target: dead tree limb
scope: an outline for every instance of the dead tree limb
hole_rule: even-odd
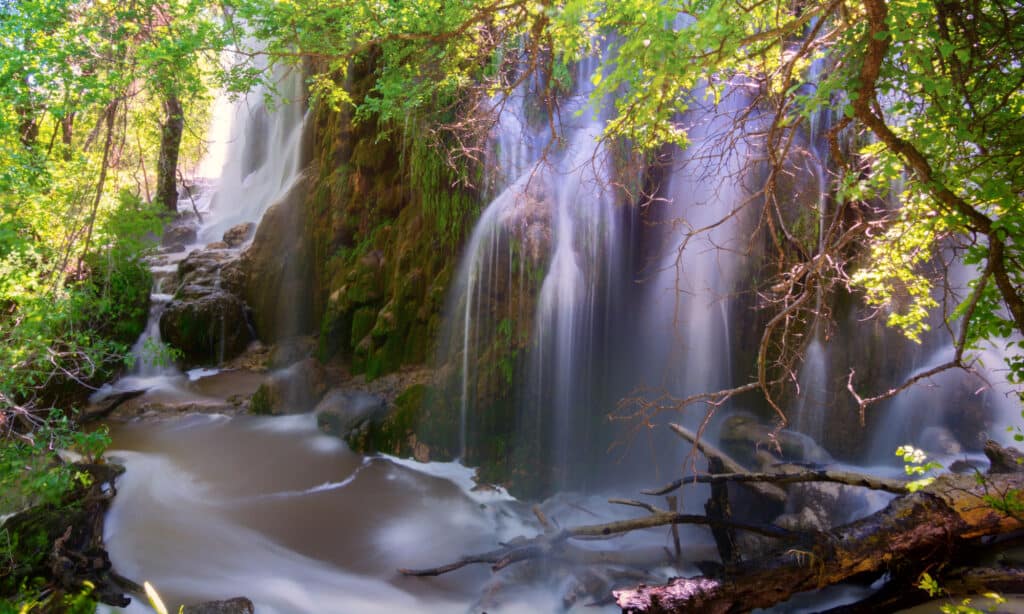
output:
[[[668,427],[680,437],[696,446],[701,453],[708,459],[717,459],[721,464],[723,470],[732,474],[745,473],[746,469],[737,461],[693,432],[678,424],[672,423]],[[781,504],[785,501],[786,495],[784,490],[771,484],[765,484],[755,481],[744,483],[744,485],[758,494],[773,502]]]
[[[710,518],[704,516],[675,513],[644,504],[639,506],[654,511],[648,515],[638,518],[564,529],[555,533],[547,533],[529,539],[519,538],[501,548],[475,555],[464,557],[455,562],[433,568],[417,569],[398,569],[401,574],[411,576],[438,576],[474,564],[491,564],[493,570],[499,570],[515,562],[547,556],[564,557],[565,542],[570,539],[608,538],[637,530],[682,524],[704,525],[745,531],[768,537],[800,543],[803,535],[774,525],[746,523]],[[627,505],[636,505],[640,502],[621,500],[612,501]]]
[[[688,483],[705,483],[709,484],[736,483],[788,484],[814,482],[828,482],[899,494],[907,494],[906,482],[894,479],[883,478],[855,472],[826,469],[817,469],[795,472],[767,472],[763,473],[749,472],[694,475],[681,478],[659,488],[641,491],[643,494],[659,496],[675,491]]]

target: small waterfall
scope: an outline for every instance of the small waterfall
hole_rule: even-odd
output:
[[[218,162],[223,164],[221,177],[197,177],[193,186],[183,191],[178,204],[178,210],[186,213],[196,209],[202,216],[195,243],[176,253],[158,254],[150,259],[154,282],[146,328],[132,348],[134,363],[132,371],[114,383],[103,386],[90,400],[97,402],[115,392],[142,389],[182,392],[186,378],[167,355],[161,337],[159,323],[164,310],[174,298],[172,281],[177,279],[178,264],[192,251],[206,243],[219,240],[226,229],[243,222],[257,222],[268,207],[288,192],[300,175],[303,158],[302,144],[305,126],[304,83],[301,71],[295,68],[275,68],[273,72],[282,98],[275,99],[265,88],[258,88],[232,105],[227,105],[222,97],[215,106],[209,133],[213,136],[207,156],[198,166],[198,172],[216,172]],[[225,316],[221,312],[218,357],[222,363],[225,355]],[[221,271],[217,269],[213,285],[215,291],[221,288]],[[219,140],[225,134],[231,134],[227,143]]]
[[[1007,357],[1017,351],[1004,341],[991,340],[979,350],[968,350],[963,357],[973,370],[949,369],[919,381],[913,386],[870,410],[881,415],[866,450],[870,458],[892,461],[897,446],[908,444],[924,449],[933,458],[963,457],[964,453],[980,451],[988,438],[1005,445],[1018,445],[1009,429],[1021,425],[1021,387],[1008,381]],[[955,353],[953,337],[960,335],[960,321],[948,330],[937,313],[931,320],[931,329],[922,339],[920,357],[898,372],[895,386],[950,361]],[[968,282],[977,272],[963,262],[952,249],[942,249],[941,260],[954,263],[945,274],[953,304],[968,295]],[[936,288],[932,294],[942,303],[943,288]],[[1015,335],[1010,340],[1019,342],[1019,336]]]

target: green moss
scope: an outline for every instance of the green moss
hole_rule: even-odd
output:
[[[362,340],[373,328],[378,317],[375,309],[371,307],[361,307],[354,312],[351,321],[351,334],[350,338],[355,342]]]
[[[262,384],[256,391],[251,398],[249,408],[251,413],[259,415],[270,415],[272,412],[272,401],[269,388],[266,384]]]

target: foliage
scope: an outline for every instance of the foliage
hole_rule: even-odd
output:
[[[990,607],[983,610],[973,606],[971,598],[965,598],[958,603],[945,603],[940,606],[940,611],[946,614],[982,614],[989,612],[998,611],[998,606],[1007,602],[999,593],[989,592],[981,596],[991,601]],[[926,572],[919,577],[918,587],[928,593],[931,598],[942,597],[945,593],[936,579]]]
[[[931,471],[942,469],[942,465],[933,461],[927,461],[927,455],[922,450],[909,445],[905,445],[897,448],[895,454],[903,460],[905,473],[909,476],[922,476]],[[922,477],[907,483],[907,490],[912,493],[922,489],[934,482],[935,477]]]
[[[220,18],[204,2],[130,2],[66,0],[0,0],[0,374],[0,513],[13,512],[35,504],[57,504],[83,477],[57,458],[58,450],[74,450],[95,460],[109,442],[104,431],[79,433],[72,417],[75,409],[97,385],[124,367],[128,346],[137,338],[146,319],[151,278],[143,259],[163,225],[159,207],[148,204],[154,193],[165,98],[175,95],[184,106],[185,135],[182,164],[194,164],[202,153],[210,87],[226,37]],[[47,596],[45,579],[34,579],[22,589],[23,611],[92,611],[90,596]],[[7,555],[24,536],[5,535]]]

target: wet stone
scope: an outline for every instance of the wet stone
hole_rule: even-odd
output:
[[[232,227],[224,233],[222,239],[225,244],[233,248],[238,247],[245,243],[252,235],[255,228],[255,224],[251,222],[246,222]]]
[[[387,402],[383,397],[364,391],[337,389],[330,390],[313,410],[317,416],[317,424],[321,431],[347,440],[354,431],[366,430],[374,423],[386,417],[388,410]]]

